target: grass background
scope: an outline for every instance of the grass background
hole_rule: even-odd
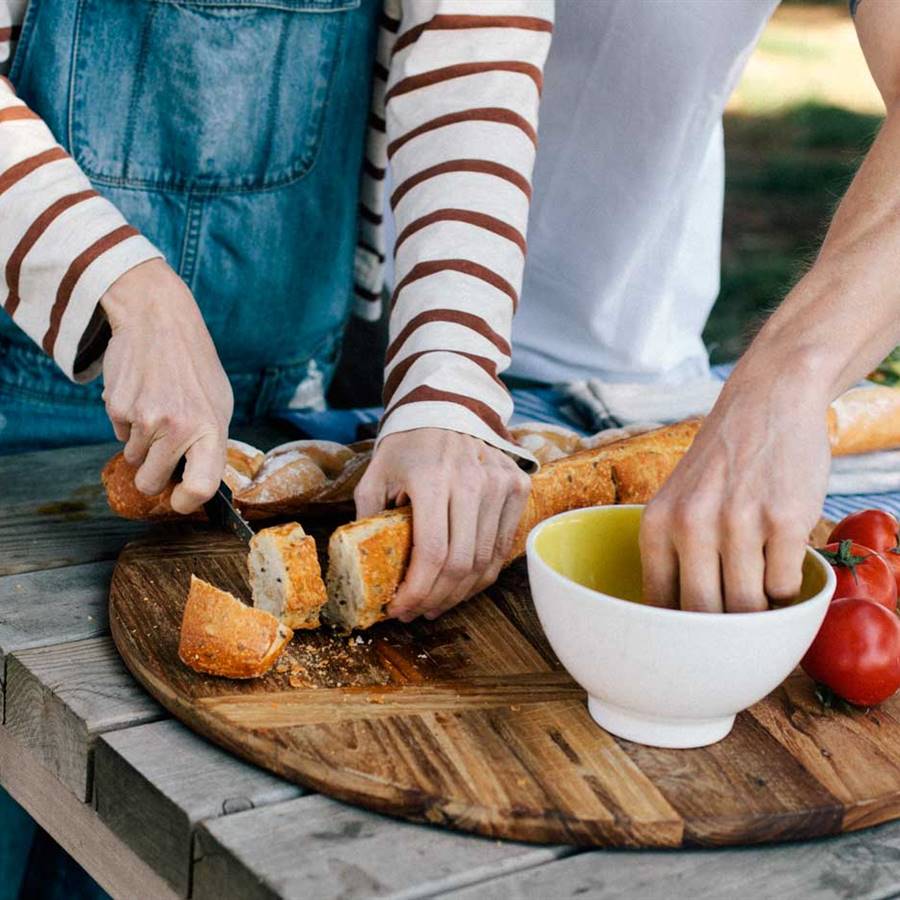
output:
[[[860,50],[846,1],[783,3],[767,27],[728,106],[725,117],[726,181],[721,291],[704,334],[713,362],[733,361],[740,354],[762,319],[774,308],[812,260],[832,212],[879,127],[884,109]]]

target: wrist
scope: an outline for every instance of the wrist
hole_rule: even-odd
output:
[[[722,391],[720,403],[727,406],[758,407],[792,416],[804,413],[819,417],[823,417],[835,395],[833,370],[828,359],[824,359],[819,348],[792,342],[784,347],[775,344],[748,351],[738,364]]]
[[[166,298],[173,296],[172,286],[176,295],[187,289],[171,268],[162,259],[152,259],[135,266],[124,273],[109,287],[101,299],[100,304],[113,331],[135,316],[158,313],[160,305],[165,303]]]

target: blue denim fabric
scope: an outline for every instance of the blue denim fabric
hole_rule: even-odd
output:
[[[21,97],[38,112],[102,193],[160,249],[193,291],[236,392],[236,422],[249,421],[290,403],[296,388],[313,370],[324,386],[331,378],[350,305],[359,183],[370,98],[370,79],[381,0],[30,0],[10,76]],[[0,370],[31,355],[24,368],[37,374],[34,382],[23,383],[21,374],[1,371],[0,382],[18,381],[22,397],[60,408],[60,417],[37,421],[30,432],[35,440],[63,440],[75,397],[83,399],[71,428],[76,434],[102,441],[110,432],[100,423],[100,383],[73,389],[57,369],[41,365],[40,354],[6,316],[0,316]],[[18,411],[0,396],[0,412],[12,423],[7,434],[16,437]]]
[[[358,195],[380,0],[30,0],[10,76],[21,98],[39,114],[101,192],[158,247],[194,293],[235,391],[236,422],[247,422],[289,404],[298,385],[311,377],[326,386],[332,374],[351,298]],[[4,316],[0,316],[0,453],[113,439],[101,401],[102,383],[76,387]],[[107,896],[41,832],[31,848],[31,869],[40,869],[40,897],[103,897]],[[0,885],[14,897],[22,877],[24,843],[0,843]],[[28,837],[33,826],[26,815],[0,790],[0,832]],[[38,896],[26,876],[22,896]]]

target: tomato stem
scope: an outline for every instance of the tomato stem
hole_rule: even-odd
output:
[[[860,555],[853,555],[851,550],[852,544],[852,540],[847,539],[840,541],[838,551],[820,550],[822,554],[831,565],[838,567],[845,567],[850,569],[853,576],[854,580],[858,582],[858,574],[855,567],[865,561],[870,556]]]

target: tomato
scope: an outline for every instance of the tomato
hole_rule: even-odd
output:
[[[894,516],[882,510],[870,509],[849,515],[839,522],[829,537],[829,543],[839,542],[848,539],[873,549],[885,559],[892,571],[900,595],[900,524]]]
[[[873,706],[891,697],[900,686],[900,621],[895,613],[865,598],[849,597],[832,602],[817,636],[801,662],[802,668],[815,680],[824,684],[845,700],[860,706]]]
[[[891,569],[882,557],[871,549],[848,540],[844,540],[839,543],[830,543],[818,551],[831,563],[836,575],[836,587],[833,600],[849,597],[865,598],[881,605],[892,611],[896,611],[898,595],[896,583]]]

